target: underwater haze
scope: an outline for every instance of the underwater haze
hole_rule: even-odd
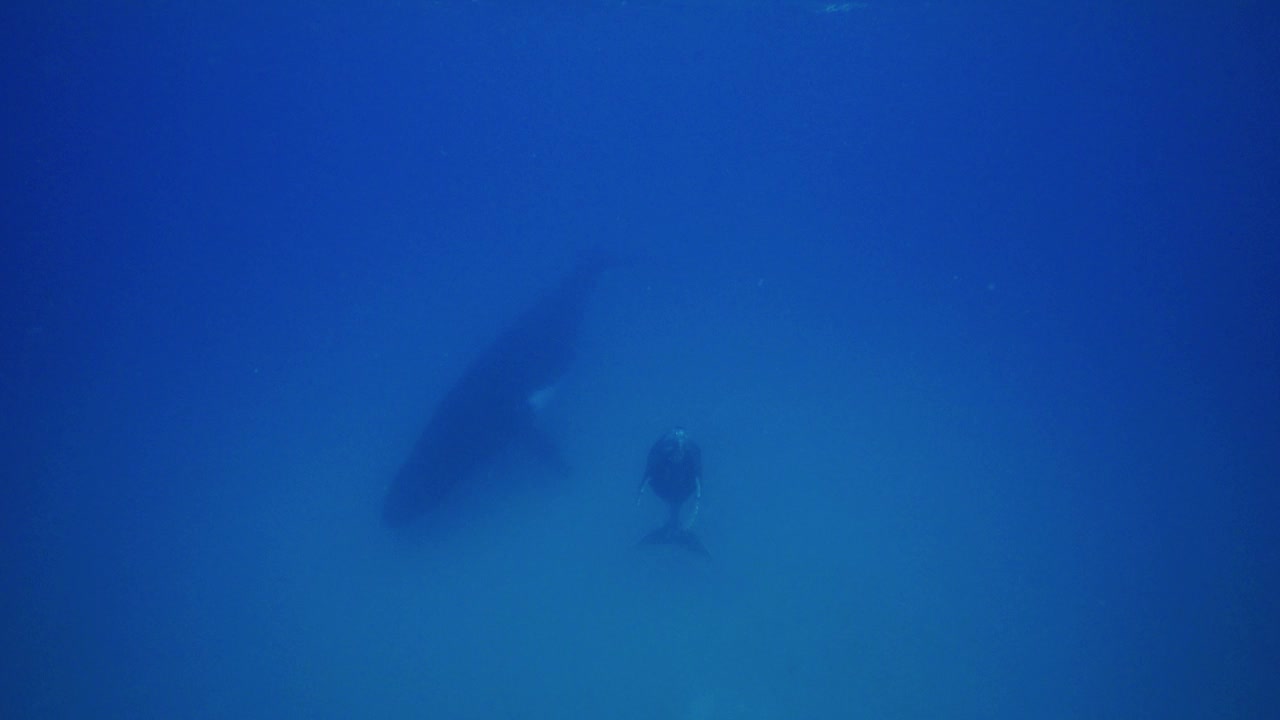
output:
[[[5,104],[0,377],[0,718],[614,718],[618,720],[1280,718],[1280,11],[1267,1],[1201,3],[729,0],[380,2],[10,2],[0,9]],[[458,385],[493,343],[521,319],[581,263],[614,257],[586,299],[567,371],[527,409],[543,448],[500,434],[483,390],[508,378]],[[704,466],[695,531],[709,554],[640,542],[667,514],[652,492],[636,497],[651,444],[676,425],[700,446]],[[391,484],[446,398],[468,400],[444,453],[475,440],[475,464],[405,528],[382,522]],[[501,357],[513,369],[542,349],[536,342]]]

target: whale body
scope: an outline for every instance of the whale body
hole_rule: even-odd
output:
[[[534,427],[535,407],[546,398],[549,390],[571,365],[589,297],[607,263],[601,260],[581,264],[501,332],[497,338],[471,362],[441,400],[411,452],[390,485],[383,504],[382,517],[386,526],[404,526],[421,518],[476,475],[481,468],[517,438],[532,440],[542,454],[558,458],[558,454]]]

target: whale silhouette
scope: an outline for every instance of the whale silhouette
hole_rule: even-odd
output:
[[[541,455],[559,461],[560,455],[549,440],[534,427],[535,410],[553,384],[564,375],[572,362],[588,300],[601,272],[613,263],[601,257],[581,264],[506,328],[469,365],[439,403],[411,453],[391,483],[382,508],[383,523],[392,527],[411,524],[445,501],[458,488],[474,478],[481,468],[517,439],[531,444]]]

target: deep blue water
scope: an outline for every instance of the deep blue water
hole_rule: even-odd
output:
[[[4,133],[0,563],[0,716],[7,718],[1275,718],[1280,708],[1280,16],[1270,3],[1052,3],[565,0],[558,3],[461,1],[383,3],[8,3],[0,13]],[[445,524],[408,543],[379,524],[381,496],[434,406],[479,350],[586,254],[605,248],[640,259],[605,276],[592,299],[576,362],[540,418],[573,470],[550,474],[514,451],[483,472],[483,492],[449,509]],[[698,529],[714,559],[633,545],[663,517],[658,503],[633,496],[650,442],[680,423],[701,443],[707,470]]]

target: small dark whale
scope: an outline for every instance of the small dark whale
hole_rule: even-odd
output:
[[[642,494],[647,487],[653,490],[654,494],[668,504],[668,518],[662,526],[642,538],[639,544],[674,544],[705,556],[709,554],[702,542],[690,529],[698,514],[701,496],[702,465],[700,447],[690,439],[683,428],[677,427],[664,434],[652,447],[649,454],[644,475],[639,486],[638,495]],[[681,519],[682,508],[689,499],[693,499],[693,509],[687,521]]]
[[[535,404],[570,367],[588,300],[600,273],[613,263],[604,257],[584,262],[501,333],[468,367],[440,402],[409,457],[390,485],[381,513],[386,526],[405,526],[424,516],[475,475],[481,467],[518,438],[526,441],[541,455],[563,466],[557,449],[533,427]]]

